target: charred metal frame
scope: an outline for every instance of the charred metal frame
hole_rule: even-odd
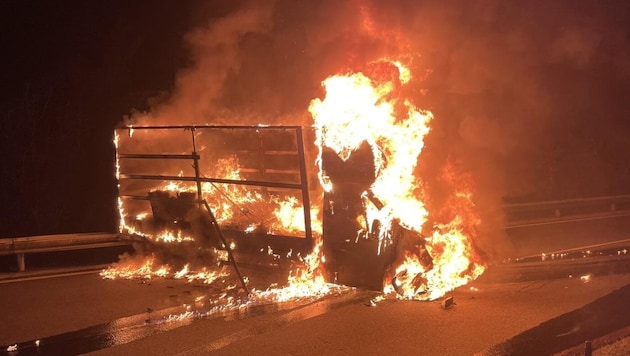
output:
[[[311,225],[310,204],[302,127],[298,126],[225,126],[203,125],[181,125],[177,126],[127,126],[119,127],[115,130],[180,130],[191,131],[192,154],[159,154],[123,153],[117,152],[118,161],[134,159],[177,160],[192,160],[194,171],[194,176],[179,176],[132,174],[119,174],[119,180],[129,179],[134,180],[149,180],[168,181],[195,182],[199,207],[204,206],[209,214],[211,225],[216,231],[240,280],[245,291],[249,293],[234,257],[233,253],[222,232],[210,207],[203,197],[201,183],[210,183],[231,184],[271,188],[287,188],[301,191],[305,226],[305,239],[300,238],[302,244],[313,245],[313,234]],[[239,180],[202,177],[200,171],[200,161],[201,157],[197,150],[197,145],[195,134],[198,129],[219,130],[253,130],[257,132],[262,131],[293,131],[295,135],[299,173],[299,184],[257,180]],[[149,196],[119,195],[120,199],[148,200]]]
[[[182,160],[187,159],[192,160],[195,173],[195,177],[185,176],[145,175],[119,174],[119,180],[126,179],[172,181],[195,182],[197,186],[197,193],[200,204],[202,200],[201,182],[231,184],[263,187],[297,189],[301,191],[302,197],[305,227],[305,237],[311,244],[313,238],[312,233],[310,211],[310,199],[309,195],[302,128],[301,126],[235,126],[201,125],[171,125],[169,126],[125,126],[117,128],[123,130],[154,130],[181,129],[191,131],[192,149],[192,154],[153,154],[119,153],[117,159],[175,159]],[[197,129],[250,130],[285,130],[295,130],[299,169],[300,182],[297,184],[266,181],[238,180],[214,178],[201,177],[199,167],[200,156],[197,152],[195,133]],[[122,195],[122,199],[139,199],[144,200],[149,198],[138,196],[128,196]]]
[[[235,270],[245,291],[249,293],[232,251],[223,234],[210,207],[203,197],[201,182],[247,185],[250,186],[284,188],[300,190],[302,194],[302,198],[306,239],[310,245],[313,239],[312,233],[310,211],[310,200],[309,196],[302,129],[300,126],[232,126],[189,125],[185,126],[125,126],[117,129],[138,130],[159,130],[178,129],[189,130],[191,134],[192,150],[191,154],[159,154],[117,153],[118,160],[129,159],[162,159],[193,160],[194,177],[187,177],[156,175],[143,175],[119,174],[119,180],[126,179],[196,182],[197,202],[206,208],[212,225],[216,230]],[[236,130],[280,130],[284,131],[291,130],[295,132],[299,171],[299,184],[295,184],[264,181],[251,181],[201,177],[199,161],[201,157],[197,151],[195,135],[197,129]],[[148,199],[147,197],[129,196],[119,196],[124,199]]]

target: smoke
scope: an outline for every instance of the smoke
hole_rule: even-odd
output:
[[[172,95],[151,109],[149,113],[137,113],[131,117],[130,123],[167,125],[171,124],[186,124],[221,123],[224,119],[226,108],[221,102],[224,98],[224,90],[230,78],[241,74],[241,65],[247,58],[241,47],[248,37],[263,35],[271,29],[272,1],[252,1],[242,8],[227,16],[210,22],[186,35],[185,40],[191,51],[191,67],[182,70],[178,75]]]
[[[178,74],[175,88],[148,112],[133,114],[127,123],[141,124],[311,124],[307,109],[311,99],[322,96],[321,80],[336,73],[363,68],[366,64],[384,57],[405,58],[415,76],[411,91],[417,105],[436,114],[419,170],[438,196],[443,167],[448,162],[453,162],[472,177],[476,202],[482,216],[484,235],[489,239],[481,243],[489,249],[503,232],[501,203],[505,197],[531,196],[561,187],[544,185],[551,181],[562,182],[562,177],[548,175],[557,157],[549,153],[562,129],[595,113],[607,113],[609,117],[621,114],[615,104],[603,107],[601,97],[593,96],[591,86],[608,82],[595,80],[595,73],[603,73],[618,91],[626,90],[630,69],[629,33],[625,21],[629,6],[621,1],[603,3],[594,1],[544,1],[510,2],[495,0],[468,2],[400,1],[338,1],[300,2],[280,0],[274,1],[248,1],[222,18],[212,20],[185,36],[191,55],[191,64]]]

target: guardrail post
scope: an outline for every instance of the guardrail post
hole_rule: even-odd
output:
[[[587,356],[592,356],[592,345],[591,341],[587,341],[589,340],[585,341],[585,351],[584,355]]]
[[[25,254],[23,253],[17,253],[17,263],[19,272],[24,272],[25,270]]]

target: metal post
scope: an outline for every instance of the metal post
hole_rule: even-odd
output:
[[[302,193],[303,208],[304,214],[305,230],[306,238],[312,241],[312,235],[311,218],[310,214],[311,210],[308,186],[307,172],[306,167],[304,151],[304,145],[302,132],[302,128],[298,127],[296,130],[296,137],[297,143],[298,157],[300,172],[300,181]]]
[[[584,355],[587,356],[592,356],[592,345],[591,341],[587,340],[586,342],[585,340],[585,351]]]
[[[227,252],[228,257],[234,268],[243,288],[248,295],[250,294],[243,277],[233,256],[231,249],[218,225],[218,224],[214,215],[208,204],[203,197],[201,185],[199,162],[199,156],[196,151],[195,133],[195,129],[193,126],[191,129],[192,134],[193,156],[193,163],[195,174],[195,178],[197,190],[198,201],[199,205],[203,204],[208,212],[212,226],[215,228]]]
[[[260,131],[256,130],[258,134],[259,144],[258,149],[259,147],[259,167],[261,175],[260,174],[260,179],[262,180],[266,180],[266,175],[265,152],[265,148],[263,140],[263,138]],[[262,187],[262,190],[265,197],[268,197],[268,191],[267,187]]]
[[[25,270],[25,254],[23,253],[18,253],[17,256],[17,263],[19,272],[24,272]]]
[[[206,200],[202,201],[206,208],[210,217],[211,223],[215,228],[227,252],[228,258],[232,264],[235,270],[243,288],[249,296],[250,292],[239,269],[235,259],[234,260],[233,254],[231,248],[225,239],[224,235],[219,227],[215,217]]]
[[[202,194],[199,165],[199,156],[196,151],[195,132],[195,128],[193,127],[189,130],[191,130],[192,141],[192,145],[193,153],[192,151],[193,161],[193,165],[195,173],[195,177],[197,192],[197,197],[200,205],[203,198]]]

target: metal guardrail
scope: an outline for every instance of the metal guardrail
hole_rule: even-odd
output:
[[[543,225],[574,222],[583,221],[614,218],[630,216],[630,195],[619,195],[615,196],[609,196],[560,200],[534,202],[511,204],[505,204],[503,208],[506,218],[506,229],[520,228]]]
[[[563,207],[579,205],[583,205],[606,202],[607,203],[612,203],[621,201],[630,202],[630,193],[625,195],[605,196],[597,197],[579,198],[560,200],[538,201],[522,203],[509,203],[503,205],[505,209],[520,208],[539,208],[545,206],[552,206],[556,207],[559,206]]]
[[[51,252],[102,248],[122,246],[127,246],[137,240],[137,238],[122,234],[100,233],[78,233],[76,234],[49,235],[4,239],[0,239],[0,255],[16,255],[17,259],[18,268],[20,272],[24,272],[26,269],[25,254],[29,254]]]
[[[504,210],[507,218],[506,229],[521,228],[533,226],[600,219],[605,219],[630,216],[630,195],[621,195],[581,199],[546,201],[504,205]],[[125,234],[115,233],[78,233],[74,234],[49,235],[0,239],[0,255],[16,255],[19,271],[26,271],[25,260],[26,254],[103,248],[121,246],[128,246],[135,242],[140,242],[142,238]]]

